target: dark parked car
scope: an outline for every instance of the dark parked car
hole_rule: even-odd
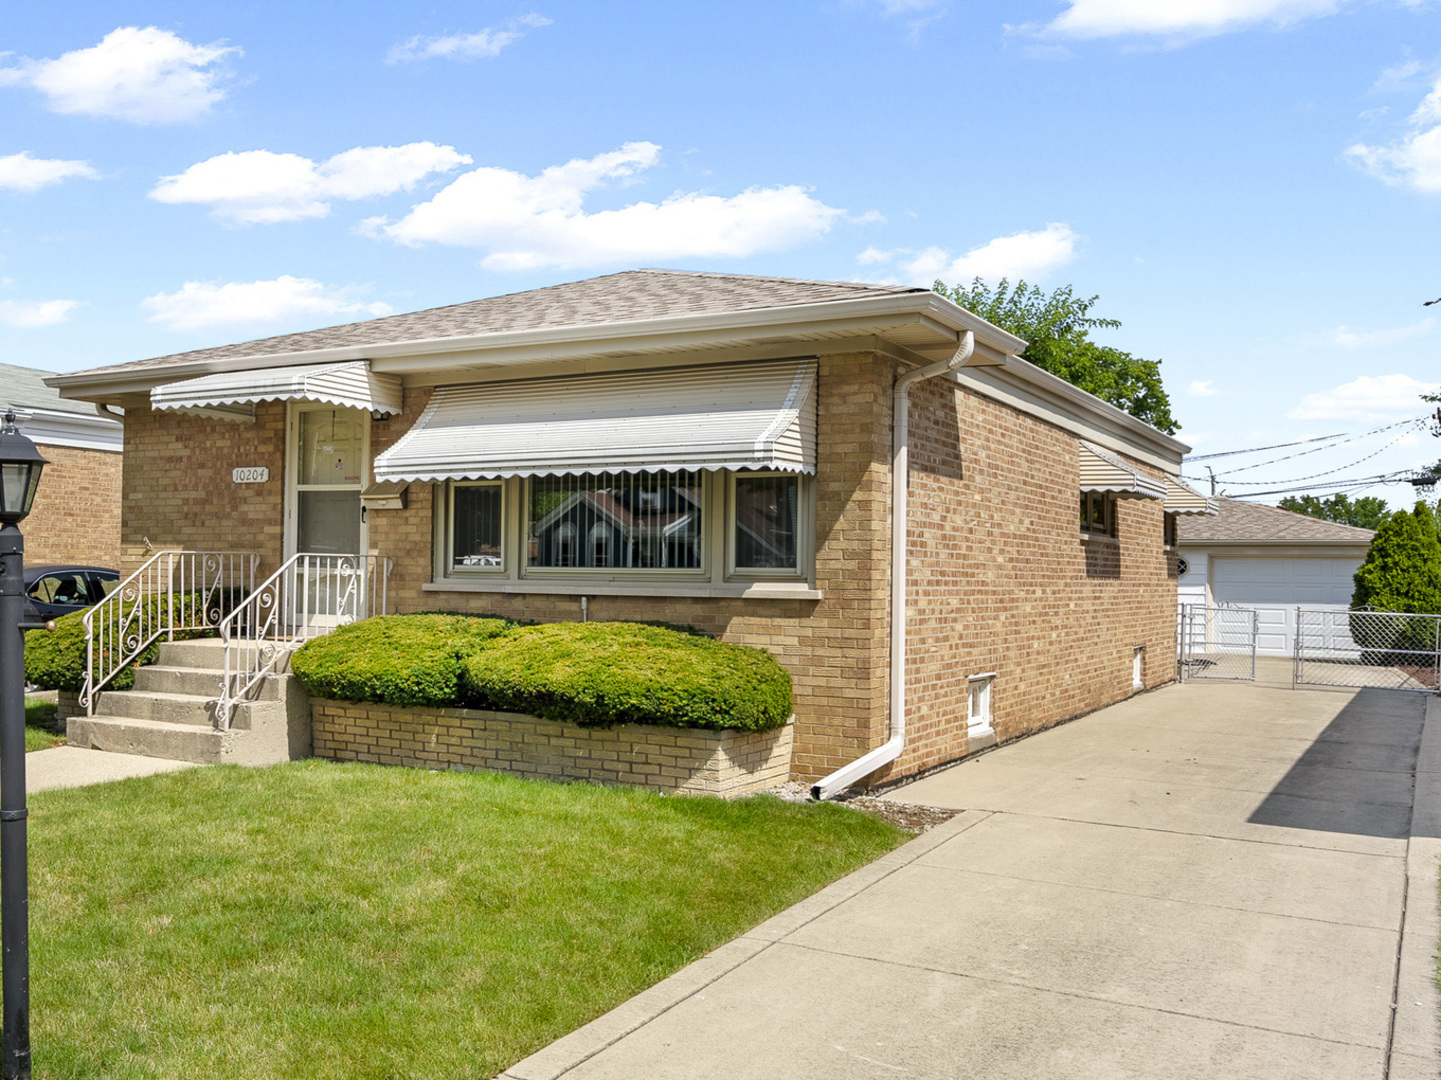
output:
[[[62,565],[26,567],[24,573],[26,600],[25,617],[27,621],[43,622],[77,611],[81,611],[103,600],[119,584],[119,573],[112,569],[92,566]]]

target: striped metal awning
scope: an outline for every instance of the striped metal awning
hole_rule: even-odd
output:
[[[1150,477],[1112,453],[1086,442],[1081,442],[1079,458],[1080,490],[1086,492],[1104,492],[1123,498],[1166,499],[1168,492],[1167,486],[1160,480]]]
[[[400,377],[372,372],[368,360],[338,363],[222,373],[158,386],[151,390],[152,408],[189,411],[222,418],[247,419],[251,413],[256,402],[297,400],[395,414],[402,412],[402,391]]]
[[[1189,514],[1207,514],[1214,515],[1218,513],[1218,505],[1214,499],[1209,498],[1188,485],[1177,476],[1166,475],[1164,479],[1167,490],[1163,509],[1168,513]]]
[[[816,362],[810,358],[716,366],[592,374],[496,383],[441,386],[414,427],[374,462],[375,480],[431,481],[599,472],[649,472],[665,470],[774,470],[813,473],[816,467]]]

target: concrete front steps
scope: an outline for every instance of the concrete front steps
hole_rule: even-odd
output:
[[[73,715],[67,721],[67,744],[71,746],[199,763],[269,764],[311,756],[309,699],[291,674],[265,677],[254,699],[237,705],[228,731],[219,731],[213,716],[224,668],[223,644],[216,638],[161,644],[157,664],[138,668],[133,690],[101,692],[95,716]]]

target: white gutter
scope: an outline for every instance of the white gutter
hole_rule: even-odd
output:
[[[952,357],[897,377],[893,391],[893,430],[890,647],[890,706],[891,734],[887,742],[818,781],[811,788],[811,797],[819,801],[829,798],[899,757],[905,743],[906,699],[905,689],[908,510],[908,442],[909,390],[913,384],[950,372],[964,364],[974,352],[974,333],[968,329],[962,336],[960,347]]]

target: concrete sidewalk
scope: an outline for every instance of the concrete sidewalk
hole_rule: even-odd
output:
[[[69,746],[61,746],[26,754],[26,791],[33,792],[56,788],[80,786],[195,767],[192,763],[137,755],[108,752]]]
[[[1436,990],[1437,868],[1441,855],[1441,705],[1427,696],[1391,691],[1296,691],[1260,685],[1191,683],[1151,693],[975,759],[891,794],[895,799],[964,809],[956,819],[816,895],[506,1071],[508,1080],[631,1078],[977,1078],[983,1080],[1366,1078],[1398,1080],[1441,1077],[1441,1003]]]

